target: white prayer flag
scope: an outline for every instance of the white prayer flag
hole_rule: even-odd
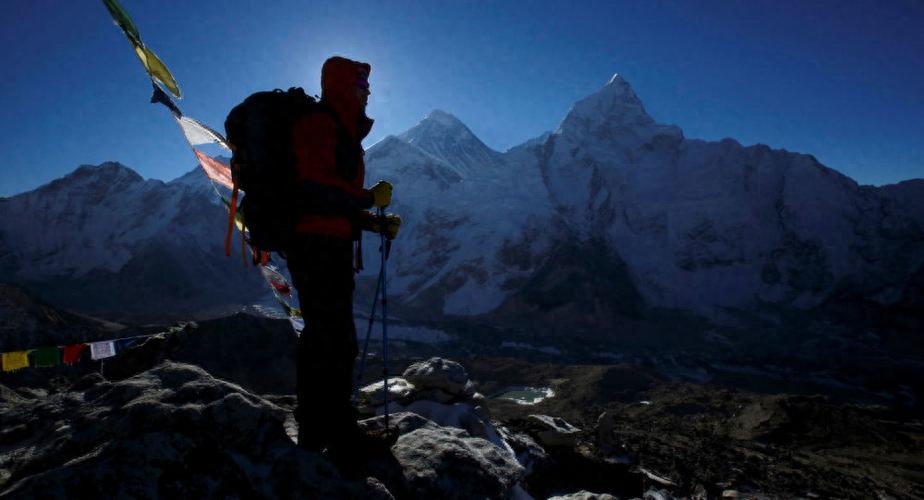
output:
[[[115,347],[113,341],[106,341],[102,342],[90,343],[91,355],[91,360],[99,360],[115,356]]]
[[[183,116],[176,118],[181,128],[189,143],[194,146],[196,145],[216,143],[226,149],[230,150],[223,136],[218,132],[187,116]]]
[[[294,330],[295,330],[297,335],[300,335],[304,327],[304,320],[298,316],[298,318],[294,317],[289,317],[289,320],[292,325]]]

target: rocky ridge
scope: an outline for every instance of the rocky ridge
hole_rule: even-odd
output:
[[[56,391],[0,389],[0,413],[5,424],[0,436],[0,496],[8,498],[80,495],[155,498],[170,496],[209,498],[435,498],[531,498],[524,486],[529,472],[550,459],[537,440],[494,425],[483,406],[471,406],[484,398],[471,392],[471,381],[466,378],[461,388],[453,387],[465,370],[455,362],[436,358],[410,366],[403,376],[418,383],[419,389],[409,389],[409,383],[396,384],[405,402],[412,394],[431,395],[441,391],[456,402],[416,399],[431,411],[405,411],[397,404],[390,415],[361,420],[361,428],[374,435],[386,427],[400,434],[386,456],[368,458],[368,477],[359,480],[343,477],[324,455],[297,449],[294,437],[298,434],[284,398],[276,398],[281,406],[232,383],[216,379],[197,366],[167,361],[122,380],[107,380],[95,373],[85,376],[68,389]],[[485,417],[460,426],[461,421],[449,414],[474,414]],[[555,429],[546,423],[539,435],[551,440]],[[374,401],[375,386],[362,389]],[[421,379],[421,370],[431,372]]]

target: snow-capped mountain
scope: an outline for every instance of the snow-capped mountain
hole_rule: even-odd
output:
[[[500,154],[490,149],[473,134],[470,129],[454,116],[444,111],[435,110],[416,126],[398,137],[411,145],[444,160],[466,176],[476,175],[501,164]]]
[[[546,313],[558,308],[592,315],[608,308],[633,313],[643,306],[689,309],[711,316],[729,308],[768,304],[800,308],[812,307],[845,290],[884,305],[901,299],[914,273],[924,267],[924,218],[916,201],[924,198],[924,189],[914,181],[888,190],[862,186],[808,156],[758,145],[745,147],[731,139],[715,142],[685,139],[679,127],[655,123],[627,82],[617,75],[598,92],[576,103],[556,131],[502,154],[486,148],[467,128],[445,112],[435,112],[412,130],[371,147],[367,158],[370,175],[395,180],[395,211],[405,216],[406,230],[396,242],[394,284],[404,305],[425,305],[448,314],[482,314],[519,301]],[[458,180],[437,185],[427,180],[433,170],[458,173]]]
[[[820,164],[814,157],[759,146],[744,147],[729,138],[718,143],[684,139],[679,129],[655,124],[624,80],[616,77],[598,93],[578,103],[544,147],[547,154],[540,164],[557,211],[582,239],[600,237],[625,260],[648,304],[701,310],[766,302],[806,307],[817,305],[839,286],[859,286],[872,299],[886,304],[899,296],[912,273],[924,264],[924,223],[879,189],[858,186],[854,181]]]
[[[367,180],[389,179],[395,186],[393,211],[405,220],[389,263],[389,296],[397,311],[407,317],[438,319],[455,316],[528,317],[532,322],[605,324],[614,316],[641,317],[654,308],[676,308],[715,318],[730,308],[773,307],[807,309],[842,296],[887,306],[919,295],[924,256],[924,181],[915,180],[881,188],[860,185],[808,156],[758,145],[745,147],[731,139],[713,142],[685,138],[680,128],[655,122],[625,79],[615,76],[597,92],[576,103],[556,129],[503,153],[491,150],[451,114],[436,110],[403,135],[387,137],[367,150]],[[0,200],[0,281],[18,282],[51,303],[98,313],[184,315],[215,307],[252,303],[269,294],[256,271],[222,255],[226,216],[205,176],[197,169],[169,183],[143,179],[126,167],[111,163],[82,168],[37,190]],[[367,270],[359,276],[361,287],[375,281],[375,252],[366,250]],[[377,249],[376,240],[367,235],[366,249]]]
[[[23,284],[39,296],[54,303],[111,318],[171,318],[200,312],[208,308],[251,303],[261,292],[259,274],[242,266],[240,259],[225,259],[223,249],[226,213],[217,203],[210,184],[198,169],[170,183],[144,179],[128,167],[115,163],[105,163],[99,166],[82,166],[70,174],[30,192],[0,200],[0,280]]]

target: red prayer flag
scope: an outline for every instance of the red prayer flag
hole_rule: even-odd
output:
[[[63,363],[68,364],[73,364],[79,361],[81,355],[83,351],[87,346],[87,344],[77,344],[65,346],[63,354]]]
[[[199,150],[193,149],[199,161],[200,165],[207,174],[209,178],[230,189],[233,189],[233,185],[230,167],[218,161]]]

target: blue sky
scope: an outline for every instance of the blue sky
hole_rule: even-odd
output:
[[[746,145],[758,143],[810,154],[861,183],[878,185],[924,176],[924,2],[916,0],[630,1],[369,1],[121,0],[146,42],[170,68],[185,94],[179,104],[185,113],[221,131],[226,112],[252,91],[297,85],[317,93],[320,67],[325,58],[336,53],[372,63],[370,113],[377,121],[366,147],[387,135],[402,133],[436,108],[454,113],[489,146],[502,151],[556,127],[575,101],[598,90],[616,72],[629,81],[656,121],[680,125],[687,137],[714,140],[731,136]],[[121,32],[113,25],[101,1],[6,0],[0,3],[0,61],[5,76],[0,80],[0,197],[33,189],[82,165],[118,160],[148,178],[170,180],[194,168],[195,161],[167,110],[148,103],[151,84]]]

